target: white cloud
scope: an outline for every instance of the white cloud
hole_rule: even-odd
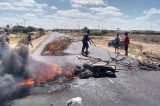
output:
[[[76,9],[72,9],[70,10],[59,10],[57,11],[57,15],[65,17],[78,18],[86,18],[91,15],[91,14],[83,12],[79,11],[81,10]]]
[[[87,5],[100,5],[104,4],[104,1],[102,0],[69,0],[72,1],[70,2],[74,4]]]
[[[79,4],[72,4],[71,6],[74,8],[80,8],[83,7]]]
[[[158,14],[160,15],[160,9],[152,8],[148,10],[146,10],[143,12],[144,14],[149,16],[153,15]]]
[[[57,10],[57,7],[53,6],[49,7],[53,10]]]
[[[28,13],[23,16],[27,17],[36,17],[36,15],[31,13]]]
[[[159,15],[160,17],[160,9],[152,8],[144,11],[142,16],[137,16],[135,19],[135,20],[140,21],[146,21],[152,19],[150,18],[154,18],[155,15]],[[154,21],[153,19],[152,21]]]
[[[37,3],[33,0],[15,0],[14,2],[11,0],[9,0],[5,2],[0,2],[0,10],[12,10],[21,11],[25,11],[40,12],[44,12],[44,8],[47,8],[48,6],[49,5],[45,3],[41,4]]]
[[[23,2],[28,3],[35,3],[35,1],[33,0],[22,0]]]
[[[48,4],[44,3],[42,4],[36,3],[35,6],[40,9],[47,8],[48,6]]]
[[[36,2],[33,2],[29,1],[31,2],[24,0],[21,0],[17,1],[12,1],[10,2],[12,6],[17,7],[34,7],[35,3]]]
[[[0,10],[13,10],[24,11],[28,10],[28,8],[20,6],[20,7],[15,6],[9,2],[0,2]]]
[[[0,9],[7,9],[12,7],[12,5],[8,2],[0,2]]]
[[[16,14],[11,12],[6,13],[2,12],[0,19],[1,19],[0,23],[1,27],[3,25],[10,24],[14,25],[18,22],[19,23],[23,22],[23,19],[27,20],[26,21],[26,26],[31,25],[31,26],[47,28],[51,29],[52,28],[78,28],[78,24],[79,24],[81,29],[86,26],[90,28],[98,28],[98,24],[100,28],[109,29],[114,29],[118,28],[123,29],[150,29],[150,24],[152,21],[152,28],[156,30],[160,30],[160,20],[157,19],[156,21],[151,18],[155,17],[160,16],[160,9],[153,8],[146,10],[142,13],[142,15],[136,17],[128,16],[128,14],[124,14],[119,8],[111,6],[107,6],[103,5],[105,1],[106,0],[70,0],[71,6],[75,9],[63,10],[58,10],[56,6],[53,6],[55,5],[49,7],[49,5],[45,3],[41,4],[36,2],[36,0],[13,0],[7,0],[4,2],[0,2],[0,10],[12,10],[17,11]],[[51,12],[51,10],[56,10],[56,12]],[[84,7],[93,7],[89,9]]]
[[[115,7],[109,6],[108,6],[104,8],[102,7],[94,8],[90,8],[90,10],[94,13],[98,15],[102,15],[113,16],[121,16],[124,14],[120,11],[121,10]]]

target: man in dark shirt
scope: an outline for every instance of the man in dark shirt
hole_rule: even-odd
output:
[[[85,34],[82,40],[83,45],[82,48],[81,54],[83,55],[85,53],[86,54],[88,54],[88,50],[89,46],[88,42],[90,42],[91,45],[91,41],[89,40],[91,40],[89,36],[90,34],[90,30],[88,30]],[[84,52],[85,48],[87,50]]]
[[[29,47],[29,43],[33,48],[32,41],[32,37],[30,33],[27,38],[27,44]]]
[[[128,32],[126,32],[125,35],[126,36],[124,40],[124,43],[125,55],[128,56],[128,46],[130,43],[129,37],[128,36]]]

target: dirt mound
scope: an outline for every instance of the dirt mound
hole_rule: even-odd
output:
[[[41,53],[42,55],[46,54],[61,55],[63,54],[63,51],[67,49],[72,42],[72,39],[69,37],[61,37],[59,38],[55,40],[54,40],[46,45],[43,49]]]

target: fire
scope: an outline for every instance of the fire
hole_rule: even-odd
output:
[[[66,72],[66,77],[73,77],[73,69],[72,68],[68,68]]]
[[[35,81],[31,78],[28,79],[23,81],[16,84],[18,86],[33,86],[35,82],[33,82]]]
[[[48,80],[54,80],[56,76],[60,75],[62,73],[62,69],[59,65],[50,63],[51,62],[44,62],[46,63],[42,64],[40,70],[39,69],[33,77],[35,77],[33,78],[40,82],[44,81],[42,82],[44,82]]]
[[[15,85],[20,86],[32,86],[36,83],[39,82],[40,84],[44,84],[44,83],[49,80],[53,80],[57,77],[55,76],[61,75],[62,71],[62,69],[59,65],[50,63],[51,62],[45,62],[41,64],[37,70],[36,69],[32,76],[32,78],[30,78],[21,82],[20,82]]]

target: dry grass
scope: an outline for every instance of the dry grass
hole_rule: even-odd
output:
[[[29,35],[25,34],[12,34],[9,36],[10,42],[10,47],[14,48],[19,45],[24,44],[26,44],[27,40],[27,36]],[[38,32],[34,32],[32,36],[32,39],[33,41],[41,37],[43,36],[41,34],[40,36]],[[46,35],[50,34],[50,32],[46,32]]]
[[[141,54],[143,50],[143,46],[139,44],[137,44],[131,43],[129,46],[129,53],[132,55],[137,55]]]
[[[131,39],[135,41],[138,41],[146,43],[152,43],[150,44],[155,43],[153,44],[157,43],[156,44],[160,43],[160,35],[154,35],[140,34],[131,34],[129,35],[130,39]]]
[[[65,37],[61,37],[61,38],[54,40],[46,45],[43,49],[41,53],[42,54],[51,53],[49,54],[59,55],[63,54],[63,51],[67,49],[72,41],[70,38]]]

